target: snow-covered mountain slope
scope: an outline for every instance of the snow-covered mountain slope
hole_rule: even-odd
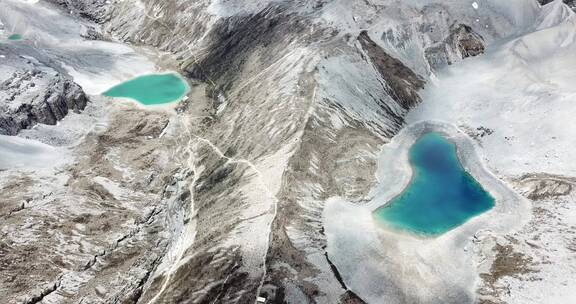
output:
[[[576,106],[572,101],[576,96],[576,88],[572,85],[576,80],[576,72],[566,67],[576,64],[576,39],[576,15],[558,1],[544,7],[533,26],[534,31],[491,47],[484,56],[468,60],[458,66],[446,69],[438,73],[438,78],[421,94],[426,101],[410,114],[409,121],[433,119],[447,121],[473,129],[480,127],[491,129],[500,135],[482,137],[482,143],[493,171],[516,175],[532,172],[544,172],[571,175],[576,174],[576,169],[572,164],[569,151],[574,148],[572,139],[576,134],[576,129],[566,125],[572,114],[576,112]],[[504,148],[508,153],[502,154]]]
[[[10,303],[254,303],[259,295],[271,303],[421,303],[436,299],[452,303],[518,303],[522,300],[537,304],[545,293],[561,302],[570,297],[567,287],[548,292],[551,285],[571,286],[575,280],[569,275],[553,276],[554,269],[574,267],[569,255],[572,242],[559,234],[560,229],[574,230],[570,220],[572,195],[574,173],[570,164],[572,103],[574,16],[560,0],[543,6],[534,0],[439,0],[313,0],[226,1],[222,0],[49,0],[37,2],[7,0],[0,3],[0,18],[5,30],[19,28],[26,39],[11,47],[49,66],[90,94],[100,93],[108,86],[138,74],[161,70],[178,70],[193,86],[187,100],[176,106],[150,110],[92,95],[83,114],[71,113],[56,126],[37,125],[34,129],[20,131],[19,136],[28,138],[22,149],[0,149],[0,156],[31,158],[27,167],[12,166],[0,172],[2,233],[0,289]],[[413,293],[405,280],[387,279],[385,293],[358,287],[347,251],[359,248],[334,249],[341,228],[349,227],[348,236],[363,235],[354,225],[327,217],[364,206],[376,189],[390,187],[376,177],[391,141],[407,125],[423,120],[436,120],[453,127],[478,151],[479,159],[502,183],[533,202],[531,221],[515,230],[457,231],[453,258],[459,262],[458,275],[447,279],[410,274],[428,287]],[[393,270],[418,270],[419,263],[437,262],[439,267],[452,256],[439,257],[433,244],[402,261],[385,245],[403,240],[376,238],[370,245],[386,254],[370,254]],[[37,168],[50,147],[67,152],[58,162]],[[385,269],[372,268],[364,277],[401,278],[401,272],[387,277]],[[3,148],[20,141],[0,139]],[[521,293],[522,284],[531,284],[531,293]],[[548,249],[562,252],[551,258]]]

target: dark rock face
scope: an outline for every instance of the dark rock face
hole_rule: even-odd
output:
[[[423,78],[416,74],[399,60],[389,55],[371,39],[366,31],[362,31],[358,38],[364,50],[368,55],[374,65],[389,87],[388,92],[393,99],[404,108],[407,109],[417,105],[421,100],[417,92],[424,87],[425,82]]]
[[[84,109],[88,101],[85,94],[79,85],[57,73],[51,73],[37,69],[15,71],[11,77],[3,81],[0,85],[1,96],[0,103],[0,134],[7,135],[15,135],[22,129],[30,128],[37,123],[54,125],[68,114],[70,110],[77,112]]]
[[[563,176],[548,174],[527,174],[521,177],[520,177],[518,182],[521,186],[523,195],[533,201],[539,201],[549,199],[556,199],[570,194],[573,190],[576,184],[576,178],[572,178]]]
[[[474,32],[470,26],[463,24],[451,26],[450,35],[446,39],[435,46],[426,49],[425,55],[432,69],[436,69],[447,64],[449,65],[453,63],[457,60],[463,59],[469,57],[477,56],[485,52],[484,39],[480,35]]]
[[[83,32],[81,33],[81,37],[82,37],[88,40],[103,40],[104,38],[103,34],[101,33],[100,29],[97,28],[92,26],[87,26]]]
[[[248,56],[258,48],[272,48],[279,44],[284,47],[304,34],[305,29],[310,29],[303,18],[295,14],[287,12],[282,6],[272,6],[256,14],[245,16],[234,16],[220,20],[212,29],[208,35],[209,46],[207,54],[192,65],[184,68],[194,78],[207,79],[219,79],[225,83],[232,83],[238,75]],[[274,53],[281,53],[283,49],[276,49]]]
[[[47,0],[47,2],[51,2],[69,11],[73,14],[77,15],[83,18],[93,21],[97,23],[103,23],[109,20],[109,12],[107,2],[106,0],[89,0],[85,1],[69,0]]]
[[[569,6],[571,8],[576,11],[576,0],[563,0],[563,2]],[[543,5],[547,4],[554,1],[555,0],[539,0],[539,3]]]
[[[484,53],[485,47],[483,43],[483,39],[480,35],[473,32],[472,28],[464,24],[460,24],[455,28],[454,32],[450,35],[449,39],[457,46],[463,58],[465,58],[479,55]]]

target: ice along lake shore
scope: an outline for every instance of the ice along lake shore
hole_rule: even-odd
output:
[[[368,302],[381,302],[383,298],[393,303],[419,302],[424,303],[473,303],[476,296],[475,284],[478,279],[475,262],[476,254],[472,251],[474,239],[486,233],[504,234],[519,228],[529,220],[531,208],[528,201],[513,191],[486,168],[477,150],[476,143],[456,126],[442,122],[424,121],[407,126],[388,143],[383,146],[378,159],[377,182],[364,202],[350,202],[340,197],[333,197],[327,201],[323,216],[329,258],[337,268],[347,287]],[[432,237],[390,229],[374,219],[374,211],[389,203],[408,186],[412,178],[412,169],[409,162],[409,150],[422,135],[431,132],[437,133],[456,146],[456,154],[462,166],[494,199],[494,206],[489,210],[442,234]],[[405,299],[398,299],[397,294],[405,295]],[[414,282],[419,282],[419,287],[414,289]]]
[[[422,135],[409,149],[409,162],[412,168],[412,177],[410,182],[402,192],[390,202],[374,211],[375,220],[379,221],[393,229],[429,236],[435,236],[457,227],[472,218],[494,207],[494,199],[462,166],[458,158],[455,145],[438,133],[430,132]]]
[[[142,105],[147,106],[163,105],[173,103],[179,101],[189,92],[190,88],[184,79],[174,72],[167,73],[149,74],[138,76],[116,85],[104,92],[102,95],[115,98],[126,98],[137,102]]]

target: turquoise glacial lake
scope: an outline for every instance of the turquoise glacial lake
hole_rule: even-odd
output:
[[[152,74],[137,77],[122,83],[115,86],[103,93],[104,96],[113,97],[119,97],[132,99],[144,105],[157,105],[171,103],[179,100],[188,92],[188,85],[178,75],[171,73],[165,74]]]
[[[9,36],[8,35],[8,40],[15,41],[23,39],[21,38],[23,37],[19,34],[13,34]]]
[[[431,132],[423,135],[412,145],[409,151],[409,159],[412,170],[412,177],[407,187],[397,196],[385,205],[375,210],[373,214],[374,219],[395,230],[399,230],[427,236],[435,236],[446,232],[464,223],[471,218],[480,214],[492,208],[495,202],[494,198],[468,173],[464,170],[458,158],[455,145],[439,134]]]

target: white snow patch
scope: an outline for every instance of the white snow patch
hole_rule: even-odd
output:
[[[572,68],[576,65],[576,18],[571,14],[568,19],[555,26],[520,37],[490,50],[483,56],[467,60],[438,73],[438,81],[429,84],[423,93],[423,103],[407,115],[407,122],[414,122],[424,119],[441,120],[475,129],[479,127],[484,127],[494,130],[493,134],[480,139],[489,165],[493,171],[508,175],[515,175],[533,172],[543,172],[576,176],[576,165],[571,156],[576,149],[576,128],[572,127],[573,119],[576,114],[576,85],[576,69]]]
[[[18,168],[51,168],[63,163],[69,158],[68,151],[63,148],[57,148],[44,144],[39,141],[12,136],[0,135],[0,170],[4,170]]]

